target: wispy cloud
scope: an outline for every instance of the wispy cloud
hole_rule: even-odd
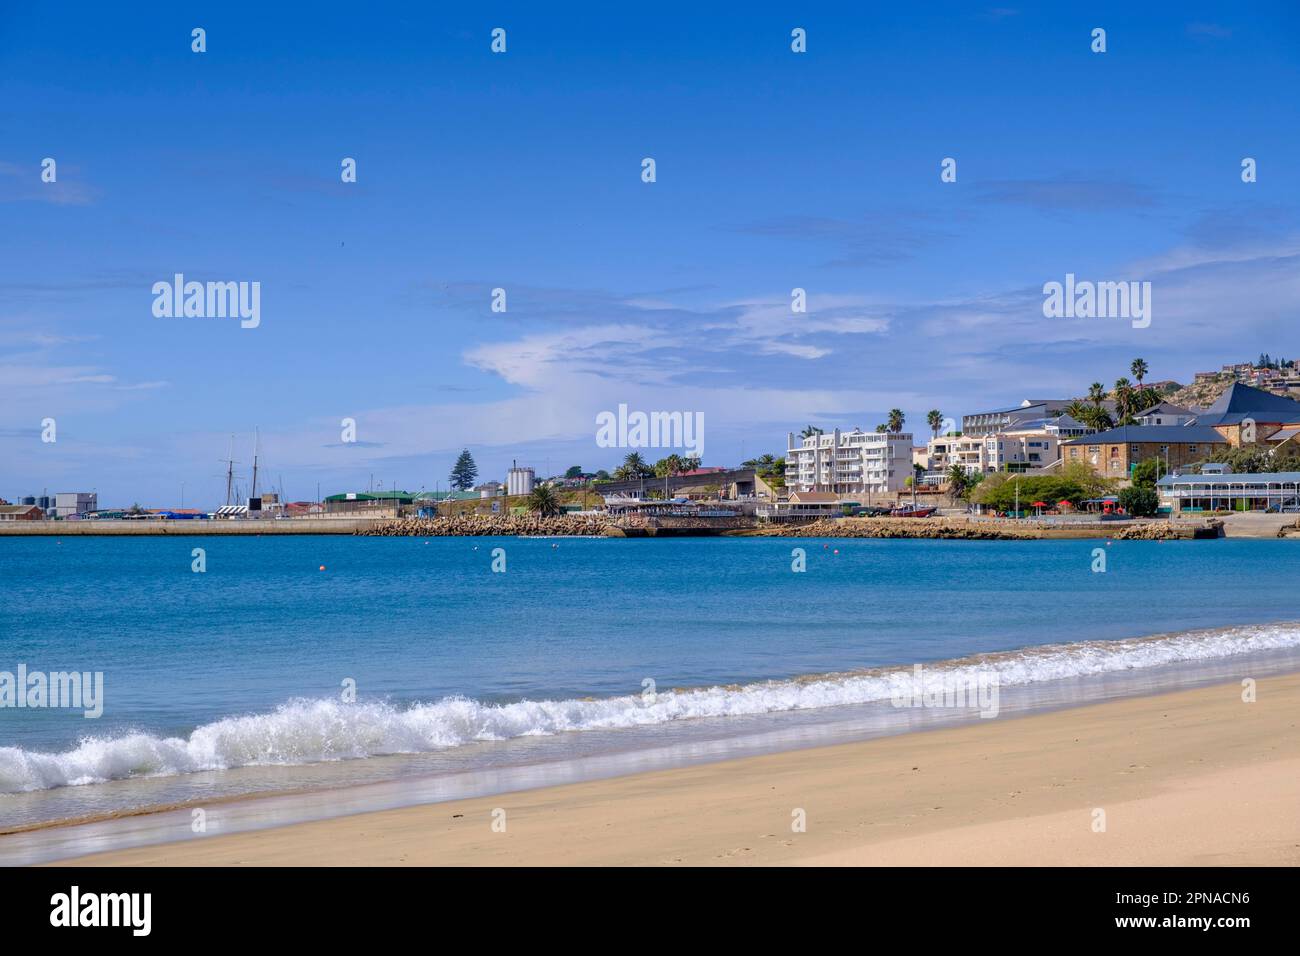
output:
[[[853,266],[891,263],[915,257],[934,244],[955,234],[948,225],[956,214],[949,209],[943,214],[921,209],[894,209],[873,211],[854,218],[841,218],[806,215],[792,215],[757,221],[737,227],[735,231],[751,235],[820,244],[835,251],[835,256],[825,263],[829,266]]]
[[[40,164],[21,165],[8,162],[0,162],[0,202],[42,202],[60,205],[88,205],[97,199],[95,191],[79,178],[80,170],[73,166],[57,166],[57,181],[49,183],[42,181]]]
[[[1159,206],[1161,199],[1150,189],[1131,182],[1067,175],[1049,179],[1015,179],[986,181],[975,184],[974,191],[980,200],[989,203],[1020,205],[1048,212],[1079,211],[1131,211]]]

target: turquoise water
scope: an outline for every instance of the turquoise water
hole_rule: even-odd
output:
[[[470,751],[485,741],[524,740],[529,760],[545,759],[545,744],[589,730],[639,740],[675,724],[850,705],[880,698],[879,692],[838,678],[791,684],[790,678],[866,671],[1051,645],[1072,645],[1054,656],[1003,654],[1004,680],[1023,683],[1300,646],[1300,631],[1294,625],[1220,633],[1213,630],[1294,620],[1300,548],[1288,541],[1129,542],[1073,541],[1000,542],[733,538],[648,539],[267,537],[0,539],[0,670],[103,672],[104,715],[90,720],[74,709],[0,708],[0,824],[7,797],[26,792],[20,817],[44,816],[32,793],[60,791],[59,815],[74,815],[109,780],[201,774],[209,790],[221,790],[221,773],[240,766],[307,766],[341,758]],[[1091,643],[1210,629],[1190,651],[1159,642],[1099,648]],[[191,571],[193,547],[206,550],[206,573]],[[792,549],[806,550],[807,572],[792,572]],[[491,571],[494,548],[505,549],[506,573]],[[676,688],[725,688],[698,695],[663,694]],[[1106,573],[1092,571],[1097,547],[1105,550]],[[355,681],[356,703],[340,698],[348,680]],[[646,680],[661,694],[647,707]]]

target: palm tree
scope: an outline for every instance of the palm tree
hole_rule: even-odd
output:
[[[671,477],[679,475],[684,471],[688,470],[687,461],[677,454],[673,453],[658,461],[654,467],[654,477]]]
[[[651,477],[654,473],[639,453],[633,452],[626,456],[622,465],[615,471],[614,476],[617,480],[633,480],[644,477]]]
[[[1136,358],[1131,362],[1130,371],[1136,381],[1139,388],[1141,388],[1144,378],[1149,371],[1149,367],[1145,360],[1141,358]]]
[[[900,409],[894,408],[888,413],[887,430],[896,434],[902,431],[905,420],[904,414]]]
[[[800,434],[800,438],[807,438],[823,434],[823,430],[809,424]]]
[[[943,422],[943,417],[941,411],[937,409],[932,409],[927,414],[927,423],[931,429],[933,437],[937,437],[939,430],[942,426]]]
[[[554,516],[560,512],[560,501],[554,489],[548,485],[536,485],[529,495],[527,500],[529,510],[544,517]]]
[[[955,462],[950,466],[946,476],[948,483],[948,493],[950,501],[954,502],[965,495],[969,481],[969,476],[961,464]]]
[[[1089,388],[1088,399],[1095,406],[1099,409],[1106,396],[1106,390],[1103,384],[1099,382],[1093,382]]]
[[[1113,394],[1116,406],[1117,425],[1131,424],[1132,420],[1132,406],[1133,395],[1132,384],[1128,378],[1122,377],[1116,381]]]
[[[1065,406],[1063,410],[1065,414],[1079,422],[1083,423],[1090,410],[1088,406],[1082,401],[1075,399]]]
[[[1114,423],[1110,415],[1105,409],[1098,406],[1086,405],[1082,409],[1082,415],[1078,419],[1082,424],[1095,431],[1105,431],[1113,427]]]

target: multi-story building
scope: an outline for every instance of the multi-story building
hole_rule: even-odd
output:
[[[1206,410],[1196,416],[1196,424],[1214,428],[1233,446],[1278,440],[1274,436],[1284,435],[1290,428],[1300,425],[1300,401],[1281,396],[1235,382]]]
[[[65,518],[75,515],[79,515],[98,510],[97,503],[97,493],[58,493],[54,496],[53,509],[56,517]]]
[[[1032,426],[1007,431],[986,439],[986,443],[997,441],[997,449],[990,449],[989,455],[991,470],[1018,472],[1043,468],[1054,464],[1059,457],[1060,436],[1036,423]]]
[[[1177,426],[1126,426],[1068,441],[1062,445],[1062,459],[1067,464],[1079,462],[1089,465],[1097,474],[1104,477],[1128,479],[1133,467],[1147,459],[1158,459],[1172,470],[1205,460],[1217,452],[1229,447],[1227,440],[1214,428],[1204,425]]]
[[[965,435],[943,436],[931,440],[929,447],[931,474],[929,483],[933,483],[933,475],[945,474],[957,463],[970,474],[1003,471],[1018,472],[1047,467],[1058,459],[1059,436],[1044,429],[1041,422],[1030,422],[1024,427],[986,435],[969,436]]]
[[[801,437],[799,444],[793,432],[788,433],[786,460],[786,485],[794,492],[822,491],[843,494],[890,494],[902,491],[913,472],[912,433],[864,432],[858,429],[848,432],[836,430]]]
[[[1138,412],[1134,417],[1139,425],[1153,426],[1168,425],[1180,426],[1193,423],[1197,419],[1197,414],[1189,409],[1166,402],[1161,402],[1156,405]]]
[[[948,435],[930,439],[928,446],[931,469],[934,474],[945,475],[954,464],[958,464],[969,473],[983,473],[989,470],[986,458],[987,450],[984,436]]]
[[[1030,421],[1058,417],[1072,401],[1068,399],[1054,400],[1038,400],[1026,399],[1018,406],[964,415],[962,423],[962,434],[966,436],[977,436],[995,434],[1012,428],[1021,426]]]

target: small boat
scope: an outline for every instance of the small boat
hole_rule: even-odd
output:
[[[910,504],[905,504],[892,510],[889,514],[894,517],[928,517],[934,515],[938,509],[931,507],[927,507],[917,506]]]

